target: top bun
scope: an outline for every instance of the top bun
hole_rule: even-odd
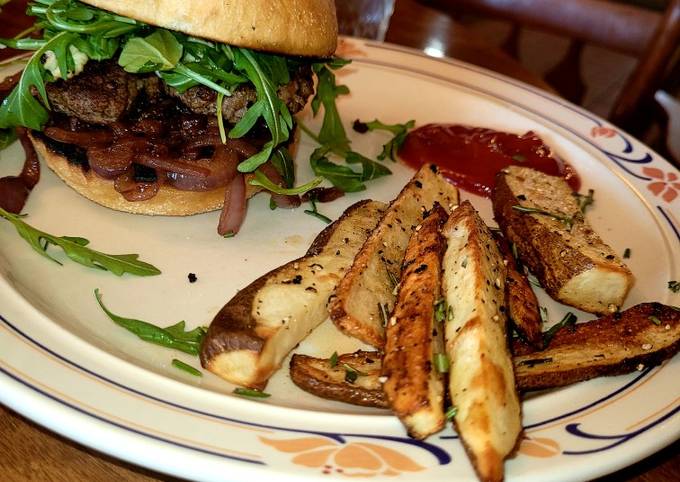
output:
[[[288,55],[315,56],[324,57],[329,56],[335,51],[337,39],[337,24],[334,0],[293,0],[283,1],[261,0],[82,0],[84,3],[153,25],[195,36],[241,47]]]

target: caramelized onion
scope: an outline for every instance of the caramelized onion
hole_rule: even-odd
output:
[[[167,177],[170,185],[180,190],[195,191],[206,191],[226,186],[233,178],[237,173],[237,167],[239,160],[236,152],[223,146],[219,146],[215,149],[215,153],[211,159],[201,159],[191,162],[210,171],[207,176],[193,176],[176,172],[168,172]]]
[[[40,162],[34,147],[27,134],[27,128],[20,127],[15,129],[25,154],[25,161],[20,176],[26,186],[30,191],[38,182],[40,178]]]
[[[32,189],[37,183],[40,177],[40,166],[38,158],[34,148],[27,135],[26,128],[17,128],[17,132],[26,156],[22,170],[19,176],[7,176],[0,179],[0,207],[11,213],[19,214],[23,208],[28,197]]]
[[[94,172],[105,179],[114,179],[127,171],[130,167],[139,148],[139,143],[131,142],[121,142],[108,147],[92,147],[87,150],[88,163]]]
[[[224,205],[221,213],[217,231],[222,236],[229,234],[236,234],[239,230],[245,217],[246,207],[246,197],[245,180],[243,174],[239,174],[234,177],[225,190],[225,196]]]
[[[113,133],[110,131],[105,131],[101,130],[82,132],[76,132],[70,131],[56,127],[48,127],[44,129],[44,134],[54,140],[59,142],[73,144],[86,148],[95,145],[109,145],[113,140]]]
[[[131,168],[123,174],[117,177],[114,182],[114,189],[121,194],[126,200],[131,202],[149,200],[157,194],[160,187],[160,182],[155,182],[151,183],[147,182],[136,182],[134,178],[134,170]]]
[[[178,159],[169,157],[148,155],[150,154],[139,154],[134,160],[139,164],[159,170],[160,170],[197,177],[206,177],[210,174],[210,170],[208,168],[201,166],[194,162],[183,162]]]

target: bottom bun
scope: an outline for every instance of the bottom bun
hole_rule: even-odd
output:
[[[126,200],[114,187],[114,182],[100,177],[91,170],[84,171],[79,165],[69,162],[67,158],[50,150],[40,139],[28,134],[39,155],[46,163],[67,185],[86,198],[105,207],[120,211],[136,214],[176,216],[184,216],[208,212],[221,209],[224,203],[225,188],[219,188],[214,190],[200,192],[179,190],[163,184],[156,195],[148,200],[131,202]],[[249,199],[262,188],[252,186],[246,181],[246,194]],[[247,181],[251,176],[246,176]]]

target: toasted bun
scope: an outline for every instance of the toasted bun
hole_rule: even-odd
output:
[[[289,55],[318,56],[329,56],[335,51],[337,39],[337,22],[333,0],[291,0],[283,1],[259,0],[83,0],[83,2],[118,14],[154,25],[196,36],[236,46]]]
[[[185,216],[217,210],[222,208],[224,201],[224,188],[204,192],[184,191],[168,186],[161,186],[158,193],[151,199],[143,201],[130,202],[124,199],[122,195],[115,190],[113,181],[102,178],[90,170],[86,172],[79,166],[69,162],[65,157],[52,151],[40,140],[28,134],[39,155],[54,172],[69,186],[86,198],[101,205],[116,210],[136,214],[178,216]],[[246,194],[248,198],[259,192],[260,188],[246,184]]]

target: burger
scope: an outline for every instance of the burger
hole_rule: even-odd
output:
[[[272,203],[283,207],[300,204],[294,184],[292,157],[295,141],[295,114],[302,110],[314,92],[314,69],[329,61],[336,47],[337,25],[333,0],[302,0],[273,2],[266,0],[203,0],[199,2],[176,0],[39,0],[29,4],[28,14],[35,16],[43,37],[1,41],[9,47],[35,50],[13,90],[0,105],[0,128],[26,126],[35,148],[50,168],[68,185],[87,198],[109,208],[137,214],[182,216],[222,209],[218,231],[222,235],[236,234],[243,219],[247,198],[264,189],[272,193]]]

